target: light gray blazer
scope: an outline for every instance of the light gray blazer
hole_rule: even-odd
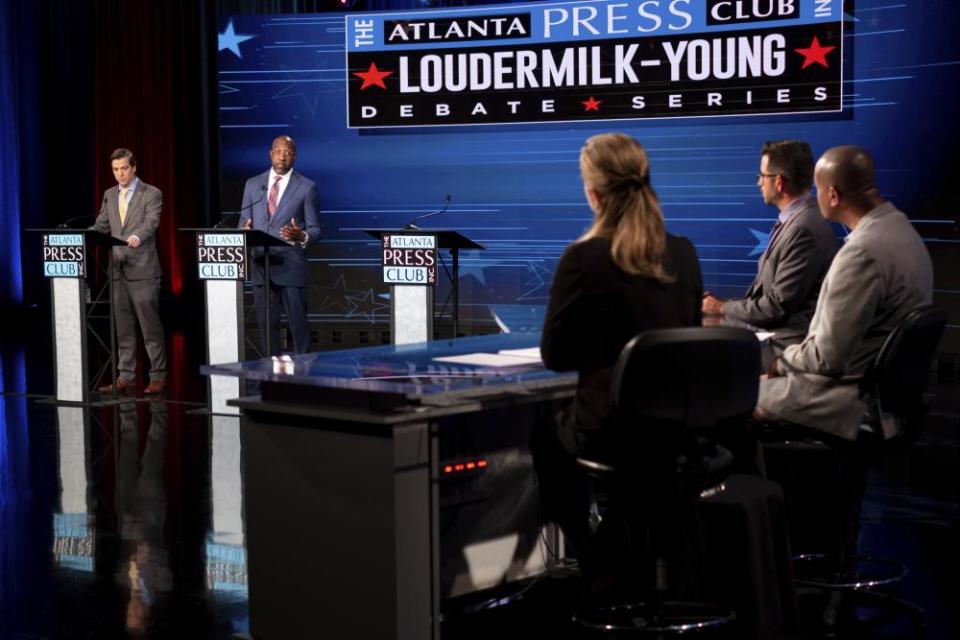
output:
[[[162,269],[155,241],[162,205],[162,194],[160,190],[140,180],[128,206],[124,225],[120,224],[119,209],[119,186],[111,187],[105,191],[100,211],[92,228],[125,241],[132,235],[136,235],[140,240],[140,246],[136,248],[124,246],[113,247],[114,263],[114,279],[122,276],[129,280],[139,280],[162,277]]]
[[[801,336],[805,334],[814,312],[822,283],[836,251],[836,237],[829,223],[822,218],[815,198],[808,196],[797,204],[799,210],[784,224],[772,249],[761,256],[756,277],[743,298],[724,302],[723,313],[728,318],[766,329],[777,329],[778,336],[794,335]]]
[[[869,212],[858,224],[836,256],[823,284],[810,329],[803,341],[784,350],[779,363],[786,376],[761,380],[758,407],[783,419],[851,440],[855,439],[867,405],[860,394],[859,383],[889,332],[913,309],[932,304],[933,272],[929,253],[906,216],[890,203],[884,203]]]

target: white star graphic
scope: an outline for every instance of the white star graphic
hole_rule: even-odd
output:
[[[218,52],[227,49],[233,53],[239,58],[243,57],[240,51],[239,44],[255,37],[255,35],[235,34],[231,18],[223,32],[218,34]]]

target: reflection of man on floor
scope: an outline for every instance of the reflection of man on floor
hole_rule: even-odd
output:
[[[865,150],[851,145],[829,149],[816,164],[815,179],[820,208],[826,219],[844,224],[851,231],[827,273],[809,330],[802,343],[788,347],[770,366],[769,377],[761,381],[757,414],[771,422],[779,420],[817,429],[854,441],[866,407],[859,393],[859,383],[890,331],[913,309],[931,304],[933,277],[930,255],[907,217],[883,199],[876,184],[873,160]]]
[[[143,632],[148,622],[155,594],[172,590],[172,577],[164,537],[166,503],[163,471],[167,440],[167,415],[165,402],[156,401],[150,404],[151,421],[141,456],[140,435],[136,403],[120,405],[120,438],[117,485],[120,531],[124,564],[118,571],[117,581],[129,585],[130,595],[126,615],[126,627],[132,632]]]

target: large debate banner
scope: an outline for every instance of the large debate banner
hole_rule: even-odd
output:
[[[832,112],[842,111],[843,12],[841,0],[597,0],[410,12],[347,15],[346,24],[348,128],[581,121],[594,120]]]

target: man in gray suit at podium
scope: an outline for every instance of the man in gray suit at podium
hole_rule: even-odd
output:
[[[129,149],[118,148],[110,156],[112,170],[118,185],[105,191],[100,212],[92,228],[126,242],[126,246],[113,247],[113,301],[118,343],[118,380],[98,388],[99,392],[122,391],[132,389],[135,385],[136,352],[137,348],[136,324],[139,324],[150,361],[150,382],[144,391],[147,395],[163,392],[166,375],[165,337],[159,314],[159,296],[162,272],[155,241],[162,205],[162,194],[160,190],[142,181],[136,176],[137,168],[135,156]]]
[[[318,241],[321,233],[318,195],[315,183],[292,170],[296,155],[296,143],[288,136],[280,136],[273,140],[270,152],[271,168],[266,172],[250,178],[246,183],[241,207],[242,215],[239,222],[240,228],[260,230],[286,241],[290,247],[270,247],[270,282],[264,285],[264,251],[258,248],[253,251],[252,272],[255,302],[260,328],[261,341],[270,332],[271,355],[280,355],[280,324],[281,306],[285,310],[292,335],[295,354],[309,351],[309,329],[307,319],[307,297],[308,265],[305,249]],[[270,304],[270,328],[266,326],[266,304]]]

